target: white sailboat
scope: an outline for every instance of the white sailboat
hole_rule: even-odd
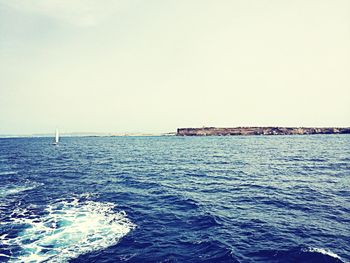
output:
[[[56,130],[55,139],[53,143],[54,145],[58,145],[59,141],[59,132],[57,128]]]

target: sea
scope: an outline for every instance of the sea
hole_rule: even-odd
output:
[[[58,147],[52,144],[53,138],[0,138],[0,262],[249,262],[350,262],[350,135],[335,135],[196,137],[162,136],[146,137],[62,137]]]

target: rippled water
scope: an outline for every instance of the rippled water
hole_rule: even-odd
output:
[[[52,138],[22,138],[0,139],[0,261],[19,262],[262,262],[350,262],[350,135],[315,135],[310,136],[188,137],[96,137],[64,138],[58,147],[52,146]]]

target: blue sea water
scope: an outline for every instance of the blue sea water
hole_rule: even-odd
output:
[[[314,135],[308,136],[169,137],[63,137],[60,146],[52,146],[52,138],[0,138],[0,261],[9,262],[350,262],[350,135]]]

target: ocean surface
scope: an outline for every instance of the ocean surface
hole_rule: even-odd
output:
[[[62,137],[59,146],[52,145],[52,138],[0,138],[0,261],[5,262],[350,262],[350,135],[313,135],[306,136],[173,137]]]

